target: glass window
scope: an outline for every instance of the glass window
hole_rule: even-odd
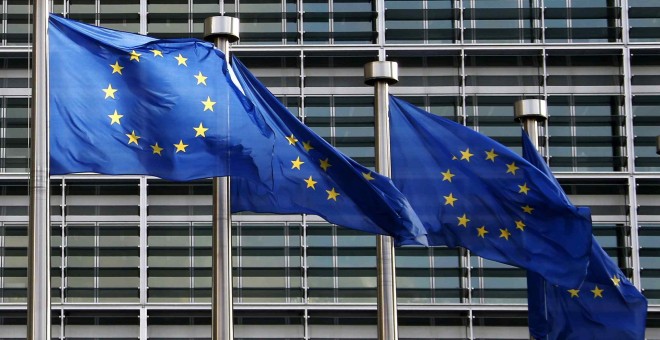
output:
[[[4,132],[0,136],[0,148],[4,150],[3,157],[0,157],[0,171],[11,173],[27,173],[29,170],[29,128],[28,124],[29,108],[29,98],[6,98],[0,100],[2,106],[0,109],[0,130]]]
[[[239,282],[239,299],[243,302],[302,302],[302,273],[301,262],[302,250],[300,246],[302,227],[297,224],[263,224],[241,223],[237,229],[239,242],[238,257],[239,264],[238,268]]]
[[[461,79],[461,60],[459,56],[452,55],[422,56],[414,56],[408,51],[404,54],[400,52],[393,51],[388,59],[397,62],[399,66],[399,82],[396,86],[391,88],[392,94],[397,94],[397,91],[407,91],[404,93],[417,94],[424,93],[442,96],[453,95],[457,96],[461,93],[460,89]]]
[[[660,303],[660,250],[658,246],[660,243],[660,224],[642,224],[639,229],[640,245],[641,280],[642,291],[651,304],[656,304]]]
[[[338,44],[347,43],[375,43],[376,34],[374,24],[376,16],[373,7],[372,0],[303,0],[303,39],[306,44],[323,44],[334,43]]]
[[[519,55],[468,55],[465,59],[465,72],[466,76],[465,83],[466,86],[465,91],[469,94],[507,94],[520,95],[537,98],[543,94],[542,83],[542,63],[540,55],[536,54],[527,56]],[[509,104],[512,106],[514,101]]]
[[[636,96],[632,98],[633,105],[634,147],[635,155],[635,169],[638,171],[660,171],[660,158],[656,153],[656,141],[657,137],[660,133],[658,129],[660,125],[660,97],[654,96]]]
[[[105,181],[101,182],[92,180],[67,180],[65,189],[66,191],[66,215],[71,219],[78,217],[89,220],[91,216],[94,220],[107,219],[114,221],[121,220],[130,220],[137,221],[139,218],[139,189],[137,181]]]
[[[190,37],[192,23],[190,19],[190,15],[188,9],[188,0],[149,0],[147,4],[148,17],[147,18],[147,30],[149,35],[159,38],[173,38]]]
[[[464,8],[463,12],[464,28],[464,38],[466,42],[473,42],[477,43],[488,42],[522,43],[523,42],[540,42],[541,36],[541,31],[539,28],[541,13],[540,8],[534,8],[529,6],[529,2],[525,1],[520,2],[516,0],[493,1],[489,0],[472,0],[468,1],[463,1]],[[519,2],[523,5],[519,7]]]
[[[626,141],[624,130],[625,119],[623,115],[622,98],[618,96],[562,97],[550,96],[548,100],[549,120],[550,165],[554,170],[561,171],[624,171],[627,160],[624,152]]]
[[[148,298],[149,302],[190,302],[192,298],[192,247],[192,227],[188,224],[153,224],[148,226],[147,233],[147,241],[148,247],[147,254],[148,276],[147,283],[149,287]]]
[[[640,42],[658,41],[660,37],[659,28],[660,30],[660,15],[658,14],[659,4],[658,2],[651,0],[628,0],[629,33],[631,41]]]
[[[609,0],[597,1],[570,1],[570,5],[564,0],[551,0],[544,3],[546,7],[544,12],[546,25],[545,30],[545,34],[546,42],[616,42],[621,40],[621,29],[620,25],[621,12],[620,7],[616,6],[614,1]]]
[[[513,104],[520,98],[505,96],[500,97],[480,96],[469,96],[466,101],[467,121],[467,125],[511,148],[517,151],[520,151],[520,128],[513,118]]]
[[[460,269],[459,250],[438,247],[428,248],[414,248],[402,247],[395,250],[396,255],[397,297],[399,303],[460,303],[462,297],[467,295],[462,284],[465,271]]]
[[[138,226],[122,225],[70,224],[64,229],[67,242],[65,250],[66,266],[64,274],[66,282],[65,297],[67,302],[139,302],[139,230]]]
[[[212,213],[212,185],[210,180],[204,181],[197,181],[189,183],[176,183],[157,180],[149,180],[147,191],[147,198],[148,204],[147,211],[148,219],[156,221],[161,220],[194,220],[203,217],[210,221]]]
[[[623,180],[606,179],[602,180],[590,179],[575,179],[561,178],[560,181],[563,189],[573,204],[577,206],[587,206],[591,209],[592,219],[595,223],[609,223],[616,222],[625,223],[628,219],[629,210],[628,209],[627,191],[628,185],[627,181]]]
[[[408,1],[389,0],[385,0],[385,23],[386,29],[385,36],[387,43],[450,43],[460,41],[460,31],[457,26],[460,18],[460,13],[458,9],[454,7],[454,1],[448,0]]]
[[[480,258],[475,256],[470,256],[471,267],[472,303],[525,303],[527,299],[526,286],[526,271],[523,269]]]
[[[336,286],[335,281],[336,273],[336,248],[332,246],[336,245],[336,227],[325,224],[307,224],[307,261],[308,299],[310,303],[336,302]]]
[[[100,0],[99,14],[100,24],[102,26],[118,30],[133,32],[139,33],[140,27],[140,21],[139,12],[140,0]]]

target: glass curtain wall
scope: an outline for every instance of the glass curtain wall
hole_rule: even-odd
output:
[[[520,152],[519,125],[513,121],[513,103],[520,99],[547,98],[550,118],[542,129],[542,150],[573,203],[591,207],[596,238],[626,275],[640,287],[650,303],[647,338],[660,338],[660,280],[660,156],[655,154],[655,136],[660,135],[660,66],[659,3],[647,0],[57,0],[50,2],[54,13],[92,24],[164,38],[202,37],[204,18],[221,13],[241,18],[240,41],[231,49],[298,118],[341,151],[368,167],[374,168],[373,89],[363,83],[363,64],[385,57],[399,63],[400,81],[390,91],[426,110],[473,128]],[[210,339],[211,253],[211,181],[175,183],[139,176],[114,177],[85,174],[52,178],[52,259],[53,337],[63,339]],[[376,339],[375,237],[326,223],[314,215],[234,214],[233,247],[236,339]],[[525,271],[480,258],[464,249],[434,248],[399,248],[396,252],[400,339],[527,339]],[[25,338],[29,131],[30,3],[26,0],[0,0],[0,244],[0,339]]]

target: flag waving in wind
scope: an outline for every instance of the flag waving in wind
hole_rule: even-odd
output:
[[[233,82],[223,53],[208,43],[194,39],[159,40],[139,35],[87,25],[51,15],[49,28],[51,115],[51,174],[93,172],[105,174],[148,175],[178,181],[230,175],[232,179],[232,210],[240,211],[317,214],[336,224],[370,233],[392,235],[399,244],[425,244],[425,230],[406,199],[389,180],[362,167],[338,152],[294,117],[238,62],[238,75],[247,96]]]
[[[591,245],[590,258],[585,281],[578,286],[548,284],[536,273],[528,272],[527,282],[528,288],[529,322],[530,333],[536,340],[591,339],[616,339],[627,340],[644,339],[647,305],[647,300],[629,281],[594,238]],[[525,159],[548,176],[552,175],[550,170],[523,131],[523,154]],[[554,181],[556,190],[563,192],[558,182]]]
[[[269,178],[260,176],[254,158],[269,158],[272,151],[273,134],[254,113],[253,109],[230,80],[223,53],[208,43],[193,39],[159,40],[144,36],[92,26],[51,15],[49,23],[51,128],[51,174],[90,172],[109,174],[151,175],[167,179],[181,181],[227,175],[231,174],[261,178],[265,183]]]
[[[572,205],[545,174],[503,145],[469,128],[424,111],[394,96],[390,96],[390,118],[392,165],[392,178],[395,184],[406,196],[424,224],[430,245],[462,246],[485,258],[524,268],[538,273],[552,283],[578,285],[585,277],[591,241],[590,215]]]
[[[425,232],[420,221],[404,196],[397,190],[389,179],[373,172],[340,153],[291,114],[281,102],[260,83],[238,59],[234,57],[232,65],[245,94],[253,103],[266,122],[277,134],[272,164],[263,164],[272,168],[274,185],[272,190],[267,190],[248,179],[232,179],[232,207],[234,211],[247,210],[257,212],[290,213],[307,213],[320,215],[332,223],[377,234],[392,235],[397,245],[426,244]]]

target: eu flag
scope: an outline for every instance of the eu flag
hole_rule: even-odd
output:
[[[106,174],[151,175],[170,180],[181,181],[220,176],[235,175],[261,179],[265,183],[269,182],[269,173],[260,173],[254,159],[271,157],[274,140],[272,133],[255,114],[254,109],[230,80],[223,53],[208,43],[194,39],[160,40],[136,34],[116,31],[84,24],[51,15],[49,19],[51,139],[51,174],[91,172]]]
[[[193,39],[158,40],[140,35],[101,28],[71,21],[51,15],[49,29],[50,41],[51,139],[51,174],[86,173],[151,175],[170,180],[181,181],[228,175],[232,177],[232,207],[234,211],[317,214],[336,224],[372,233],[392,235],[399,244],[425,244],[425,231],[406,199],[389,180],[362,167],[341,154],[293,117],[240,63],[238,69],[245,93],[234,83],[223,53],[208,43]]]
[[[548,283],[536,273],[528,272],[527,280],[528,290],[529,325],[531,335],[536,339],[558,340],[562,339],[620,339],[625,340],[644,339],[647,304],[645,297],[632,285],[594,238],[592,241],[587,275],[583,283],[573,286],[564,284],[554,285]],[[551,176],[551,171],[538,153],[525,133],[523,131],[523,155],[529,162],[547,175]],[[556,190],[562,190],[555,180]]]
[[[259,82],[237,58],[233,58],[232,66],[245,94],[253,103],[263,118],[275,133],[276,141],[272,163],[263,165],[272,169],[273,189],[266,188],[246,178],[232,178],[232,210],[237,211],[246,210],[256,212],[285,213],[307,213],[322,216],[328,221],[339,225],[373,233],[393,236],[396,244],[426,244],[425,231],[419,219],[404,196],[395,187],[389,179],[367,169],[341,153],[303,124],[271,93]]]
[[[431,114],[390,95],[390,118],[393,182],[406,196],[424,224],[430,245],[461,246],[484,258],[524,268],[539,273],[550,282],[578,285],[585,276],[591,240],[590,216],[572,205],[545,174],[503,145],[471,129],[441,117]]]

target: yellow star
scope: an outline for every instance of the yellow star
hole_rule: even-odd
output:
[[[510,236],[511,236],[510,232],[506,228],[504,229],[500,229],[500,233],[501,232],[500,238],[504,238],[508,241]]]
[[[150,145],[153,151],[153,154],[156,154],[161,155],[161,151],[165,150],[159,146],[157,142],[155,145]]]
[[[496,157],[499,155],[494,152],[494,149],[489,150],[491,151],[485,151],[487,155],[486,158],[486,160],[491,160],[493,162],[495,161],[495,157]]]
[[[594,289],[590,291],[594,294],[594,298],[598,297],[603,298],[602,293],[604,290],[599,288],[597,285],[596,285]]]
[[[482,227],[477,228],[478,233],[478,237],[485,238],[485,234],[489,233],[488,232],[485,228],[485,226],[480,226]]]
[[[194,76],[197,80],[197,85],[201,84],[206,85],[206,79],[209,77],[204,76],[201,72],[201,71],[197,74],[199,75],[194,75]]]
[[[301,170],[300,166],[305,163],[301,161],[300,162],[300,157],[297,157],[297,159],[292,161],[292,168],[290,169],[296,169]]]
[[[524,227],[527,226],[521,221],[515,221],[516,227],[516,229],[521,229],[519,230],[524,231]]]
[[[621,280],[615,275],[610,279],[613,281],[614,286],[619,287],[620,283]]]
[[[202,101],[200,102],[204,104],[204,110],[202,111],[211,110],[209,111],[214,111],[213,106],[217,103],[212,101],[211,100],[209,96],[207,96],[207,100],[206,101]]]
[[[367,180],[370,181],[374,180],[374,177],[372,177],[371,172],[366,172],[368,173],[362,173],[363,177]]]
[[[286,138],[288,141],[290,146],[291,145],[296,145],[294,144],[298,142],[298,140],[294,137],[293,133],[291,136],[287,136]]]
[[[124,116],[119,114],[118,113],[116,109],[112,115],[109,115],[107,116],[111,118],[111,125],[115,123],[120,124],[120,119]]]
[[[131,134],[126,134],[127,138],[128,136],[129,138],[128,144],[135,143],[137,146],[138,144],[138,139],[142,138],[141,137],[136,135],[134,131],[134,129]]]
[[[570,293],[570,297],[572,298],[577,297],[579,297],[579,290],[577,289],[569,289],[571,290],[566,290]]]
[[[459,221],[458,226],[460,226],[467,227],[467,223],[471,221],[466,217],[466,214],[462,215],[464,216],[458,217],[457,217]]]
[[[312,146],[310,141],[307,142],[303,142],[303,148],[304,148],[306,152],[308,152],[313,149],[315,148]]]
[[[136,60],[137,62],[141,61],[139,59],[141,55],[141,54],[136,52],[136,51],[132,50],[134,51],[131,51],[130,56],[130,60]]]
[[[452,160],[458,160],[458,158],[456,156],[452,155]]]
[[[532,214],[532,211],[535,209],[533,208],[528,205],[521,207],[522,209],[525,213]]]
[[[327,200],[334,199],[332,200],[337,201],[337,198],[340,194],[338,192],[337,193],[333,187],[331,190],[326,190],[327,194],[328,192],[328,196]]]
[[[451,182],[452,181],[452,177],[456,176],[450,172],[450,169],[449,169],[445,172],[441,172],[441,173],[443,176],[443,181],[447,181]]]
[[[117,73],[119,73],[121,76],[122,74],[121,70],[125,67],[120,66],[118,63],[118,61],[116,61],[115,64],[110,64],[110,65],[112,68],[113,69],[112,74]]]
[[[186,147],[188,147],[188,145],[187,144],[183,144],[183,142],[181,139],[180,142],[178,144],[174,144],[174,145],[176,148],[176,153],[181,152],[179,151],[186,152]]]
[[[512,164],[507,164],[507,167],[508,169],[506,173],[512,173],[510,174],[515,175],[516,171],[520,168],[515,165],[515,162],[510,163]]]
[[[107,89],[102,89],[105,93],[105,98],[103,99],[111,98],[115,99],[115,92],[117,92],[117,89],[113,89],[111,85],[110,83]]]
[[[523,194],[527,195],[529,190],[530,190],[529,187],[528,188],[525,182],[523,185],[518,185],[520,189],[519,192],[519,193],[523,193]]]
[[[151,50],[152,54],[153,52],[154,57],[163,57],[162,51],[154,49],[155,50]]]
[[[324,160],[320,160],[320,166],[323,170],[327,172],[327,169],[331,166],[333,166],[329,163],[329,159],[327,158]]]
[[[454,206],[454,202],[458,200],[457,198],[454,198],[452,193],[450,193],[449,196],[443,196],[445,199],[445,205],[451,205],[452,207]]]
[[[202,126],[204,125],[200,122],[200,123],[199,127],[193,127],[193,128],[196,132],[195,138],[196,137],[200,136],[205,137],[205,132],[209,129]]]
[[[174,59],[176,59],[178,63],[177,65],[182,65],[187,66],[187,62],[186,64],[187,59],[180,54]]]
[[[469,149],[468,147],[465,151],[461,151],[459,152],[463,155],[462,156],[460,160],[465,160],[469,162],[471,157],[474,155],[470,153]]]
[[[312,176],[308,177],[310,178],[304,180],[307,184],[307,188],[311,188],[315,190],[315,185],[317,182],[312,179]]]

